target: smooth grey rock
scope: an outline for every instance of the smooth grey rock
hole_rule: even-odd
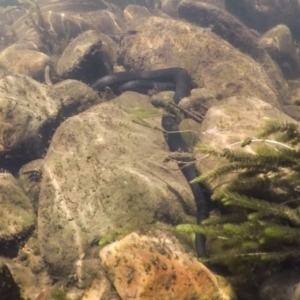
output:
[[[175,18],[176,17],[178,17],[178,5],[180,4],[181,0],[161,0],[161,7],[164,12],[169,15]],[[200,2],[211,4],[221,8],[225,8],[225,0],[203,0]]]

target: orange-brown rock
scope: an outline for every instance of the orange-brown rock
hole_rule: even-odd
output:
[[[225,279],[214,274],[194,257],[184,251],[166,235],[162,234],[158,237],[153,237],[131,233],[122,239],[103,248],[100,252],[100,257],[104,266],[107,270],[121,299],[125,300],[130,299],[148,300],[159,299],[189,299],[208,300],[212,299],[216,300],[235,299],[234,294]]]

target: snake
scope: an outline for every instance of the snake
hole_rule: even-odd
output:
[[[190,95],[193,84],[192,78],[190,74],[186,69],[177,67],[146,71],[127,71],[112,73],[100,78],[94,82],[91,86],[94,90],[101,92],[107,87],[111,88],[116,94],[120,94],[125,91],[130,91],[143,92],[154,88],[158,91],[167,90],[174,90],[173,102],[178,105],[182,99]],[[197,224],[201,224],[201,222],[209,217],[210,196],[202,184],[197,182],[192,184],[190,182],[194,179],[199,176],[199,172],[190,159],[184,159],[177,163],[179,168],[190,186],[197,208]],[[164,133],[165,139],[171,152],[189,152],[188,147],[184,141],[178,129],[178,125],[174,114],[171,109],[167,106],[163,115],[161,123]],[[195,243],[195,247],[198,257],[206,257],[205,236],[200,234],[196,234]]]

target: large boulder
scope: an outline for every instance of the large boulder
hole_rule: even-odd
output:
[[[218,92],[220,98],[225,98],[235,95],[258,97],[265,101],[274,105],[278,106],[278,93],[262,66],[247,55],[243,54],[225,41],[206,29],[181,21],[156,17],[150,17],[131,26],[122,37],[120,48],[120,56],[119,60],[129,69],[147,70],[169,67],[182,67],[189,70],[194,80],[198,85],[202,85],[204,80],[205,87]]]
[[[187,220],[188,216],[195,213],[195,204],[188,184],[175,163],[163,165],[164,158],[169,153],[161,131],[156,129],[160,126],[161,114],[159,113],[152,123],[139,124],[137,108],[153,113],[153,108],[146,97],[130,91],[111,101],[100,104],[76,116],[67,119],[57,130],[54,135],[44,162],[39,204],[38,223],[38,235],[42,253],[49,266],[51,274],[61,277],[68,275],[74,271],[82,282],[87,273],[77,266],[82,264],[83,257],[88,258],[87,251],[95,241],[101,237],[121,228],[132,229],[159,221],[174,224],[178,224]]]

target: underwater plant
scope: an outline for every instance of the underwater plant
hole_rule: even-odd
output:
[[[18,0],[20,4],[29,4],[31,8],[27,9],[25,6],[21,8],[25,11],[29,19],[26,23],[27,25],[35,30],[39,36],[43,44],[47,49],[49,53],[52,53],[54,47],[56,43],[56,38],[55,34],[51,31],[49,23],[46,20],[36,0]]]
[[[300,128],[298,124],[292,123],[283,123],[269,120],[257,138],[248,138],[240,142],[241,150],[224,149],[218,150],[209,148],[204,145],[198,145],[195,150],[205,154],[225,158],[226,162],[220,166],[196,178],[193,182],[208,182],[217,179],[218,183],[212,194],[212,200],[216,201],[219,209],[199,225],[189,224],[183,224],[176,226],[179,231],[193,234],[198,233],[204,234],[209,242],[218,246],[212,248],[209,258],[201,258],[200,260],[207,263],[226,266],[233,274],[241,273],[258,268],[262,269],[267,265],[278,266],[284,262],[291,261],[296,262],[300,261],[300,159],[299,143],[300,139]],[[242,151],[247,147],[251,146],[251,151]],[[219,185],[220,177],[225,180]],[[230,177],[223,176],[230,174]]]

